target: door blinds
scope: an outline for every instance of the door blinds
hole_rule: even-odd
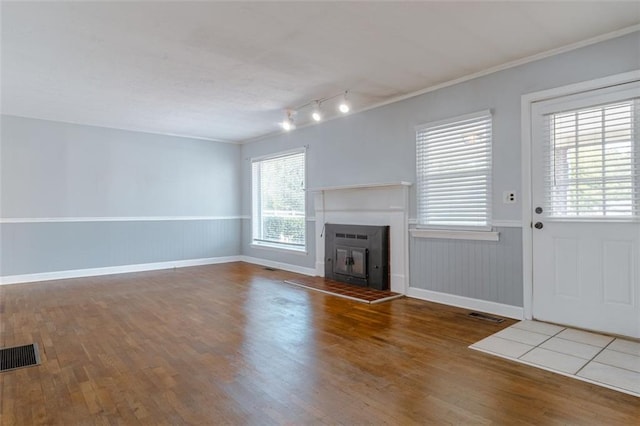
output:
[[[546,211],[550,217],[565,218],[589,218],[612,219],[634,218],[638,216],[639,142],[639,98],[545,115],[544,119],[545,151],[546,164],[545,197]]]

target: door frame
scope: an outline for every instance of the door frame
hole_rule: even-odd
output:
[[[640,80],[640,69],[632,71],[545,90],[521,95],[521,166],[522,174],[521,178],[522,222],[523,268],[523,297],[524,319],[533,319],[533,246],[532,217],[532,179],[531,175],[532,165],[532,104],[538,102],[560,97],[604,88]]]

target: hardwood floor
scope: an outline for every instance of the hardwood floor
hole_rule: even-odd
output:
[[[640,414],[640,399],[631,396],[470,350],[467,346],[513,323],[493,324],[467,318],[465,310],[404,298],[376,305],[368,305],[285,284],[284,280],[298,275],[242,263],[227,264],[0,287],[0,347],[37,342],[40,346],[42,365],[0,374],[1,425],[62,424],[198,424],[501,424],[637,424]]]

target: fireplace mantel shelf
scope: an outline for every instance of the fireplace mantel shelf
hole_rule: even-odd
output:
[[[378,188],[384,187],[403,186],[412,186],[412,183],[403,181],[398,182],[381,183],[365,184],[360,184],[339,186],[312,188],[305,189],[308,192],[319,192],[339,190],[361,189]]]

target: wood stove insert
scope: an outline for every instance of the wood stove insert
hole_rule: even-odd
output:
[[[325,277],[338,281],[379,290],[389,290],[389,226],[347,225],[326,223],[325,228]]]

